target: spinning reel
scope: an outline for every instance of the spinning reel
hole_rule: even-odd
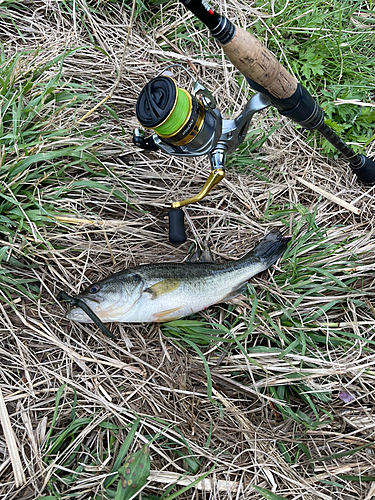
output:
[[[244,140],[253,114],[272,105],[281,113],[308,130],[316,130],[322,135],[347,159],[352,170],[360,181],[366,184],[375,184],[375,161],[363,155],[355,153],[324,121],[324,113],[315,100],[303,86],[282,66],[268,49],[249,32],[232,24],[227,18],[218,14],[207,4],[206,0],[180,0],[182,4],[207,26],[211,33],[233,65],[244,75],[249,85],[258,92],[248,102],[240,115],[234,120],[223,119],[210,92],[180,65],[171,65],[146,85],[140,94],[137,102],[136,111],[139,122],[145,129],[153,129],[155,133],[146,139],[141,129],[135,129],[133,137],[134,144],[144,149],[153,150],[159,149],[168,154],[176,156],[197,156],[207,154],[210,160],[212,171],[199,194],[189,199],[173,203],[169,215],[170,228],[169,233],[170,241],[175,244],[184,242],[186,238],[181,207],[202,200],[224,176],[225,155],[235,150]],[[179,87],[173,79],[162,74],[167,69],[174,66],[180,66],[188,74],[193,83],[191,93]]]
[[[137,117],[141,125],[146,129],[152,129],[155,133],[146,139],[143,130],[138,128],[134,130],[133,139],[134,144],[146,150],[160,150],[172,156],[191,157],[208,154],[212,170],[207,180],[199,193],[191,198],[171,203],[171,209],[169,213],[169,240],[175,244],[183,243],[186,239],[184,224],[184,214],[180,207],[200,201],[225,177],[224,169],[226,154],[232,152],[244,141],[252,118],[255,113],[264,109],[272,104],[268,97],[259,93],[255,94],[247,103],[240,115],[232,120],[225,120],[216,106],[215,100],[207,88],[196,80],[187,69],[178,64],[172,64],[166,68],[155,78],[146,84],[138,98],[136,108]],[[192,81],[192,93],[178,86],[174,79],[163,74],[171,67],[178,67],[185,71]]]

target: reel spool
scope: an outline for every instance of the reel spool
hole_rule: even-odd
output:
[[[142,126],[147,129],[153,129],[158,136],[167,144],[174,146],[184,146],[194,142],[189,146],[195,150],[200,148],[205,141],[204,137],[212,134],[213,119],[205,121],[205,111],[201,102],[194,96],[184,89],[177,87],[175,80],[167,76],[159,76],[150,81],[142,90],[137,101],[136,110],[137,117]],[[200,134],[203,127],[206,133]],[[196,139],[199,134],[200,138]]]
[[[241,144],[245,137],[253,114],[271,105],[269,98],[260,94],[256,94],[249,100],[241,114],[235,120],[224,120],[216,106],[215,100],[209,91],[193,77],[187,69],[177,64],[172,64],[166,68],[157,76],[146,84],[139,95],[136,105],[136,113],[138,120],[144,129],[153,130],[154,134],[146,139],[142,129],[135,129],[133,135],[133,143],[141,148],[154,151],[159,149],[170,155],[188,157],[209,154],[212,171],[199,194],[185,200],[171,203],[171,209],[168,213],[169,217],[169,239],[174,245],[187,241],[184,226],[184,214],[180,207],[199,201],[204,198],[225,175],[224,167],[226,153],[231,152]],[[183,69],[193,81],[192,92],[179,87],[174,79],[163,74],[168,68],[176,66]]]
[[[139,95],[136,106],[136,113],[138,120],[144,129],[155,131],[153,139],[158,148],[169,154],[179,156],[195,156],[207,154],[220,137],[222,128],[222,117],[216,106],[214,99],[205,87],[197,82],[191,74],[182,66],[173,64],[167,67],[158,76],[147,83]],[[169,68],[175,66],[182,68],[193,81],[192,93],[182,88],[178,87],[176,81],[172,78],[163,74]]]

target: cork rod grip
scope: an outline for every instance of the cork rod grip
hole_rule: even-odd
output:
[[[297,88],[297,81],[278,61],[266,47],[261,42],[248,32],[236,25],[234,38],[227,44],[221,44],[225,54],[233,64],[244,76],[249,78],[257,83],[267,90],[273,96],[277,98],[287,98],[293,95]]]

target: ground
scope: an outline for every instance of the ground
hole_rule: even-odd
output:
[[[255,116],[247,142],[228,159],[226,177],[203,201],[187,208],[187,242],[179,247],[169,244],[167,211],[170,203],[198,193],[211,170],[207,157],[183,159],[141,150],[132,144],[136,98],[146,82],[171,63],[182,63],[208,87],[226,119],[239,113],[252,92],[204,28],[178,2],[137,3],[133,18],[130,2],[43,1],[15,2],[0,2],[1,71],[1,234],[0,295],[1,376],[0,495],[4,499],[113,498],[120,478],[116,473],[128,453],[142,452],[152,466],[140,498],[249,499],[367,499],[375,497],[374,442],[375,315],[374,310],[374,187],[360,184],[344,160],[333,155],[324,143],[270,109]],[[73,295],[91,283],[126,267],[149,262],[183,262],[201,240],[208,242],[216,262],[240,258],[272,228],[292,236],[292,242],[281,261],[253,279],[239,304],[219,304],[187,319],[167,324],[108,324],[116,339],[106,338],[96,326],[72,323],[65,319],[66,305],[56,301],[60,289]],[[316,92],[322,103],[329,90],[324,64],[305,51],[300,59],[289,57],[294,43],[320,29],[325,40],[324,22],[291,28],[294,42],[283,30],[285,11],[298,20],[312,12],[340,11],[335,2],[311,2],[301,14],[293,1],[275,13],[275,5],[228,0],[214,5],[235,23],[251,30],[272,46],[284,64]],[[374,35],[373,5],[363,3],[349,14],[343,9],[338,44],[340,78],[365,45],[358,44],[346,52],[344,38],[360,32],[367,44]],[[372,125],[373,89],[369,83],[365,100],[353,92],[354,105],[332,99],[324,104],[325,110],[347,109],[347,122],[336,120],[335,127],[348,134],[345,124],[368,120],[369,135],[350,142],[371,157],[375,156]],[[170,70],[179,79],[179,69]]]

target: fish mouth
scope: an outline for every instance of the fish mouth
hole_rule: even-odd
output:
[[[75,306],[66,312],[65,317],[71,320],[83,323],[93,323],[93,321],[80,306]],[[101,312],[100,305],[100,301],[97,299],[90,299],[78,296],[77,297],[83,302],[100,318]]]
[[[93,323],[92,319],[80,308],[78,307],[74,307],[66,312],[65,316],[67,319],[83,323]]]
[[[104,323],[110,322],[114,322],[119,321],[121,317],[124,313],[124,308],[123,304],[119,303],[109,305],[101,303],[100,301],[90,299],[81,297],[80,300],[84,302],[91,310],[100,321]],[[92,320],[78,304],[66,312],[65,317],[70,320],[82,323],[94,323],[93,318]]]

